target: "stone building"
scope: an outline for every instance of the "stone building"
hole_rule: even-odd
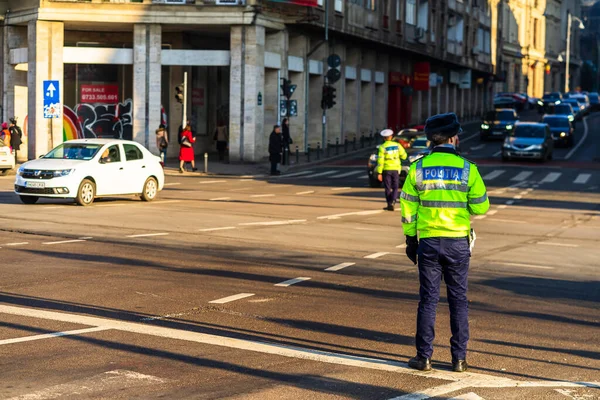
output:
[[[175,101],[175,90],[187,74],[187,116],[197,137],[197,153],[214,150],[213,134],[218,121],[225,121],[230,127],[229,153],[231,161],[258,162],[266,157],[270,128],[281,120],[281,78],[289,78],[296,87],[292,99],[297,101],[297,115],[290,118],[292,139],[302,152],[310,145],[341,142],[387,127],[396,129],[423,122],[429,114],[454,111],[464,118],[480,115],[491,103],[492,57],[492,8],[483,0],[119,0],[9,0],[4,3],[2,102],[3,121],[15,115],[26,128],[27,151],[20,153],[24,158],[34,159],[65,139],[81,137],[118,137],[136,140],[156,152],[154,130],[162,123],[166,123],[173,143],[183,119],[182,105]],[[327,111],[324,130],[321,100],[324,77],[328,70],[327,58],[333,53],[341,56],[340,79],[332,85],[337,89],[336,105]],[[49,80],[58,80],[62,118],[45,119],[43,113],[44,97],[43,82]],[[323,43],[326,17],[330,39]],[[178,146],[169,147],[169,156],[176,157]]]

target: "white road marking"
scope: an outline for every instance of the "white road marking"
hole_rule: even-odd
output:
[[[217,198],[209,199],[209,201],[224,201],[229,200],[232,198],[230,197],[219,197],[221,198]]]
[[[151,233],[147,234],[143,234],[129,235],[125,237],[132,238],[138,238],[147,237],[164,236],[169,235],[169,233]]]
[[[67,207],[65,206],[50,206],[46,207],[44,207],[42,208],[46,210],[53,209],[59,209]]]
[[[587,120],[588,116],[583,119],[584,128],[584,132],[583,136],[580,140],[569,152],[565,157],[565,160],[568,160],[578,149],[585,141],[588,135],[588,129]]]
[[[304,175],[309,174],[315,172],[311,170],[307,170],[309,171],[303,171],[289,174],[281,175],[280,177],[282,178],[295,177]]]
[[[234,295],[219,299],[211,301],[208,303],[215,304],[223,304],[249,297],[256,295],[252,293],[239,293],[241,294]]]
[[[471,392],[451,398],[450,400],[486,400],[475,393],[474,392]]]
[[[338,271],[351,266],[355,265],[355,263],[348,262],[346,263],[342,263],[325,269],[325,271]]]
[[[223,183],[228,182],[225,180],[215,180],[211,181],[200,181],[199,184],[210,184],[219,183]]]
[[[591,174],[582,173],[581,175],[580,173],[574,181],[575,184],[586,184],[591,177]]]
[[[241,223],[238,225],[243,226],[273,226],[284,225],[302,223],[307,221],[305,220],[285,220],[283,221],[267,221],[259,222]]]
[[[369,179],[369,175],[367,174],[365,175],[360,176],[356,179],[361,179],[361,180],[365,179]]]
[[[506,200],[506,205],[512,205],[514,204],[514,200],[508,200],[507,202]]]
[[[9,246],[20,246],[29,244],[29,242],[19,242],[17,243],[7,243],[4,245]]]
[[[343,178],[360,174],[364,172],[363,170],[358,170],[360,171],[352,171],[336,175],[335,175],[330,178]]]
[[[179,182],[172,182],[170,183],[164,183],[164,186],[172,186],[181,185],[181,183]]]
[[[556,269],[553,267],[530,264],[518,263],[502,262],[498,262],[498,264],[502,265],[528,268],[539,269]]]
[[[77,239],[84,240],[89,240],[94,238],[92,237],[81,237]]]
[[[474,146],[469,149],[471,150],[480,150],[486,147],[486,145],[484,144],[479,144],[481,145]]]
[[[339,188],[334,188],[330,189],[333,191],[337,191],[350,190],[353,188],[349,187],[343,187]]]
[[[304,178],[312,178],[325,176],[337,173],[338,171],[336,170],[332,170],[334,171],[326,171],[309,175],[301,177]]]
[[[315,193],[315,191],[305,191],[301,192],[297,192],[296,195],[302,195]]]
[[[359,216],[372,215],[381,213],[384,210],[371,210],[367,211],[363,211],[346,213],[323,216],[317,217],[318,220],[325,219],[331,220],[334,219],[340,219],[341,217],[358,215]]]
[[[183,200],[163,200],[159,201],[155,201],[150,203],[152,205],[163,204],[178,203],[179,203]]]
[[[504,171],[506,170],[495,170],[485,175],[483,178],[485,181],[489,181],[497,178],[506,172]]]
[[[396,246],[396,248],[406,248],[407,247],[406,244],[403,244]]]
[[[507,207],[507,205],[500,205],[499,204],[498,209],[506,209]]]
[[[463,143],[472,139],[476,137],[479,137],[480,135],[481,134],[477,133],[472,135],[465,138],[461,138],[460,141],[461,142]]]
[[[101,397],[106,393],[116,393],[121,390],[134,387],[138,387],[142,384],[156,384],[163,383],[166,381],[155,376],[141,374],[133,371],[123,370],[113,370],[90,377],[50,387],[26,394],[10,398],[9,400],[42,400],[62,398],[94,398]]]
[[[71,240],[58,241],[50,242],[44,242],[41,244],[46,245],[50,245],[65,244],[83,242],[85,242],[85,240],[81,239],[75,239]]]
[[[406,363],[336,353],[293,346],[283,346],[277,343],[269,343],[207,334],[145,324],[74,314],[23,307],[8,306],[0,304],[0,313],[92,326],[104,327],[120,331],[210,345],[298,359],[373,370],[400,373],[415,376],[427,377],[455,382],[460,384],[461,388],[466,387],[515,388],[523,386],[528,387],[577,387],[581,388],[588,387],[600,388],[600,382],[533,381],[526,382],[485,374],[469,372],[458,374],[446,371],[436,370],[429,372],[422,372],[410,369]],[[460,389],[453,389],[443,393],[447,393]]]
[[[259,178],[264,177],[264,174],[260,174],[256,175],[244,175],[239,178],[243,179],[248,179]]]
[[[511,179],[511,181],[517,181],[521,182],[524,181],[533,174],[533,171],[522,171]]]
[[[519,200],[517,199],[522,199],[523,196],[521,195],[516,195],[512,197],[514,198],[512,199],[515,199]]]
[[[549,173],[542,179],[540,183],[552,183],[556,181],[562,174],[563,173],[556,172],[552,172],[550,173]]]
[[[296,278],[288,280],[275,284],[274,286],[283,287],[288,287],[295,284],[306,281],[312,279],[309,277],[299,277],[297,278]]]
[[[538,242],[535,244],[542,245],[554,246],[563,247],[570,247],[574,248],[575,247],[579,247],[579,245],[575,244],[562,243],[556,242]]]
[[[397,397],[390,399],[391,400],[421,400],[428,399],[432,397],[441,397],[442,395],[460,390],[468,386],[460,380],[451,383],[438,386],[427,389],[413,393]]]
[[[376,259],[389,254],[391,253],[387,252],[377,252],[379,253],[374,253],[363,257],[366,259]]]
[[[519,220],[504,219],[498,218],[490,218],[489,221],[499,222],[503,222],[515,224],[526,224],[527,222]]]
[[[487,218],[487,216],[485,215],[479,215],[473,218],[476,220],[482,220]]]
[[[490,216],[494,215],[499,211],[497,210],[491,210],[489,211],[488,211],[486,215]]]
[[[498,151],[492,155],[494,156],[492,157],[497,157],[501,155],[502,153],[502,151]]]
[[[271,197],[272,197],[276,196],[274,195],[276,194],[259,194],[255,195],[252,195],[249,197],[254,198]]]
[[[73,335],[78,335],[86,333],[102,331],[111,329],[112,328],[102,327],[94,327],[68,331],[56,332],[31,336],[0,340],[0,345],[19,343],[52,338]]]
[[[230,227],[221,227],[211,228],[199,229],[200,232],[209,232],[216,231],[229,230],[236,229],[236,227],[232,226],[228,226]]]

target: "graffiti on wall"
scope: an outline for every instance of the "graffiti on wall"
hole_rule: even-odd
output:
[[[133,134],[133,119],[132,115],[133,107],[131,98],[120,103],[112,104],[79,104],[72,109],[64,105],[63,116],[63,140],[67,140],[87,138],[110,138],[132,140]]]

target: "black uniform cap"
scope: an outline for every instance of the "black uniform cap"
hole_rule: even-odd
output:
[[[425,127],[425,132],[429,140],[431,140],[433,134],[440,134],[450,138],[462,132],[461,126],[455,113],[448,113],[442,114],[435,115],[427,119]]]

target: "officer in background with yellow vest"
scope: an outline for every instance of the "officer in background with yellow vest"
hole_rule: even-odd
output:
[[[469,336],[467,292],[467,282],[470,257],[470,215],[484,215],[489,208],[486,188],[475,164],[459,156],[455,148],[458,143],[458,135],[462,130],[455,113],[432,116],[426,121],[425,132],[433,147],[431,154],[412,164],[401,194],[402,221],[407,244],[406,253],[409,259],[416,264],[418,259],[420,294],[417,319],[416,346],[417,354],[409,362],[409,367],[423,371],[431,370],[431,361],[435,331],[436,308],[439,300],[442,274],[446,283],[452,335],[451,340],[452,369],[456,372],[467,371],[466,353]]]
[[[387,205],[383,210],[394,211],[394,206],[398,198],[399,184],[401,165],[401,160],[407,159],[407,154],[403,147],[393,139],[394,132],[389,129],[385,129],[380,133],[385,141],[379,148],[377,163],[378,180],[384,182],[385,193]]]

